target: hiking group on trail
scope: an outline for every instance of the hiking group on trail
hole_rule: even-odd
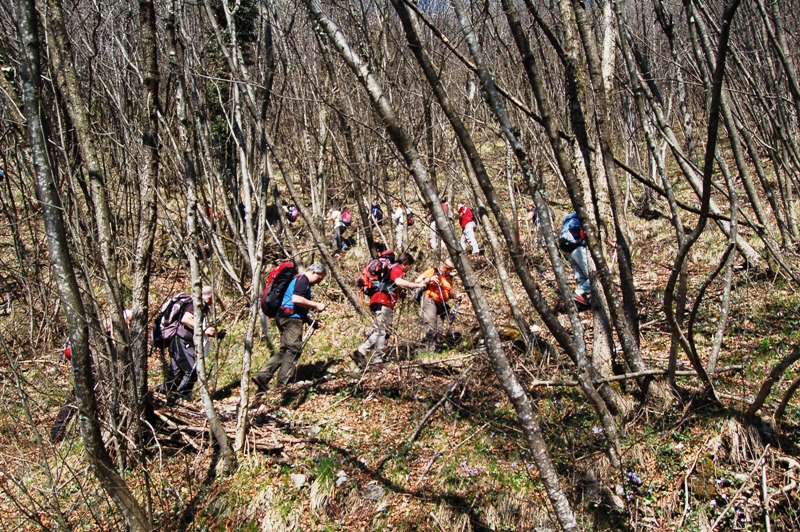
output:
[[[388,343],[394,332],[395,310],[407,290],[416,290],[413,299],[419,305],[419,317],[425,333],[413,345],[432,351],[441,347],[452,330],[458,307],[454,310],[450,307],[452,300],[460,302],[466,294],[455,291],[454,264],[440,236],[433,213],[428,213],[431,265],[412,281],[405,278],[416,259],[409,250],[409,228],[415,223],[412,211],[401,202],[397,202],[390,218],[395,228],[396,252],[379,243],[375,245],[375,256],[365,265],[357,283],[364,302],[371,312],[371,329],[362,343],[349,356],[360,370],[388,361]],[[274,374],[278,372],[276,388],[286,386],[295,378],[299,358],[308,339],[323,324],[310,312],[322,313],[327,305],[314,299],[311,289],[327,277],[328,267],[316,262],[302,271],[294,261],[285,261],[270,271],[261,300],[261,309],[265,317],[274,319],[280,335],[280,347],[261,366],[251,379],[258,395],[267,392]],[[190,398],[197,378],[194,336],[198,316],[202,316],[200,337],[204,354],[208,354],[210,338],[223,339],[226,333],[210,323],[209,317],[214,306],[214,292],[210,286],[203,286],[201,293],[202,308],[196,313],[192,296],[184,292],[174,294],[164,302],[152,327],[151,342],[155,349],[167,350],[170,362],[163,382],[155,391],[165,396],[168,405]],[[558,246],[568,257],[576,283],[573,298],[577,311],[592,309],[592,289],[587,259],[585,235],[577,213],[566,215],[558,237]],[[459,202],[454,217],[461,229],[460,248],[468,255],[482,255],[475,233],[477,228],[474,210]],[[348,249],[343,234],[353,222],[351,211],[343,206],[331,211],[327,218],[332,222],[332,249],[337,256]],[[76,411],[73,392],[57,416],[51,431],[51,441],[63,440],[65,428]],[[541,237],[540,215],[531,201],[524,211],[529,231]],[[370,206],[368,223],[375,229],[384,223],[384,214],[377,199]],[[291,225],[301,216],[297,206],[282,204],[282,210]],[[111,339],[111,321],[106,318],[102,322],[105,334]],[[449,204],[445,201],[440,204],[446,216]],[[125,311],[126,324],[130,322],[131,311]],[[69,341],[64,352],[69,358]]]

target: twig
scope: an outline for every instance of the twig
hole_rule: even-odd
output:
[[[734,496],[730,500],[730,501],[723,511],[717,518],[709,530],[712,532],[717,526],[725,515],[730,509],[746,486],[748,481],[755,473],[761,465],[764,458],[770,447],[770,444],[767,444],[761,456],[752,471],[748,474],[747,478],[743,481],[741,486]]]
[[[644,376],[653,376],[666,375],[667,370],[655,369],[657,370],[647,370],[639,372],[617,375],[593,381],[593,384],[600,384],[612,382],[628,380]],[[544,381],[534,380],[530,385],[531,387],[542,386],[579,386],[578,381]],[[742,366],[727,366],[718,370],[714,374],[732,371],[742,370]],[[696,376],[697,372],[690,370],[676,371],[674,375],[681,376]]]
[[[769,500],[770,498],[767,490],[767,486],[766,463],[762,463],[761,472],[762,504],[764,511],[765,526],[766,532],[771,532],[771,529],[769,513]]]
[[[426,476],[432,467],[435,462],[442,453],[438,451],[436,451],[431,459],[430,459],[426,468],[414,486],[415,491],[419,485]]]
[[[410,443],[415,441],[426,423],[433,414],[448,398],[453,392],[457,386],[461,381],[461,379],[455,379],[445,392],[440,400],[425,414],[408,441]]]
[[[676,528],[679,529],[681,528],[684,520],[689,511],[689,498],[688,479],[691,474],[694,470],[701,454],[708,442],[710,438],[707,438],[703,443],[698,451],[695,456],[694,460],[692,464],[688,470],[684,478],[684,500],[685,504],[684,507],[684,511],[682,515],[679,523]]]
[[[352,397],[352,396],[349,390],[345,392],[345,396],[339,400],[330,405],[329,405],[321,410],[320,412],[325,412],[337,406],[338,405],[342,402]]]
[[[199,452],[201,449],[200,445],[198,444],[191,438],[185,433],[183,429],[161,414],[157,411],[154,411],[154,414],[160,419],[170,428],[177,432],[185,442],[195,450],[195,451]]]
[[[487,422],[480,427],[468,436],[463,440],[456,446],[450,450],[449,454],[452,455],[456,451],[463,445],[466,443],[491,423]]]
[[[477,353],[470,353],[472,354],[461,355],[445,359],[424,361],[417,362],[413,364],[408,364],[405,368],[421,367],[437,365],[448,362],[462,360],[474,357]]]

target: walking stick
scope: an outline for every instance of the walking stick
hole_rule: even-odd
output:
[[[314,326],[318,321],[315,317],[311,323],[308,330],[304,335],[302,340],[301,353],[309,340],[316,330]]]

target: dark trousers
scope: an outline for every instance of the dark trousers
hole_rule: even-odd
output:
[[[333,241],[333,251],[336,252],[342,251],[344,247],[344,241],[343,236],[344,228],[339,226],[334,228]]]
[[[74,388],[70,393],[64,405],[59,411],[50,432],[50,439],[52,443],[57,443],[63,440],[66,434],[66,427],[77,412]]]
[[[196,355],[193,341],[188,341],[181,338],[176,335],[169,344],[169,352],[171,361],[170,372],[164,388],[165,393],[170,393],[175,392],[180,395],[190,395],[197,378],[195,370]]]
[[[277,317],[276,323],[280,333],[280,349],[264,363],[257,373],[255,378],[266,385],[272,378],[275,372],[279,369],[278,378],[278,385],[282,386],[287,384],[294,376],[297,362],[301,354],[303,343],[303,327],[304,323],[301,319],[295,318]]]

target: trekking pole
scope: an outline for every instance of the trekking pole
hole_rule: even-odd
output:
[[[310,325],[308,331],[304,335],[302,341],[301,352],[305,347],[307,343],[316,330],[317,329],[313,326],[317,323],[318,319],[313,319]]]
[[[452,327],[453,320],[450,315],[449,309],[447,307],[447,303],[445,302],[441,285],[438,281],[437,286],[442,304],[445,308],[445,313],[447,317],[448,323],[449,324],[448,333]]]

